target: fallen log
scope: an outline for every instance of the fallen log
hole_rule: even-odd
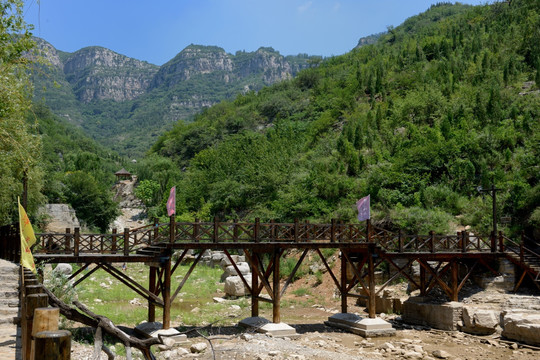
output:
[[[155,360],[155,358],[151,351],[150,346],[158,344],[162,344],[161,337],[155,338],[151,338],[142,340],[127,334],[113,324],[111,320],[104,316],[95,314],[83,304],[77,301],[72,302],[80,311],[70,306],[59,299],[51,292],[44,287],[44,291],[49,295],[49,304],[60,309],[61,314],[70,320],[84,324],[93,328],[102,328],[103,331],[116,338],[126,346],[126,348],[136,348],[142,352],[146,360]]]

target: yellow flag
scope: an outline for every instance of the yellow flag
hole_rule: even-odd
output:
[[[21,265],[27,268],[36,273],[36,270],[34,260],[30,248],[36,241],[35,235],[29,219],[24,208],[20,203],[20,201],[18,198],[19,214],[20,235],[21,241]]]

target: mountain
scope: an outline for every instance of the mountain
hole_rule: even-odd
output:
[[[189,45],[166,64],[158,66],[124,56],[106,48],[96,46],[84,48],[73,53],[60,52],[43,39],[36,39],[38,50],[44,60],[33,70],[33,79],[35,86],[35,100],[43,102],[52,109],[54,113],[83,128],[85,132],[100,142],[125,155],[138,156],[145,152],[163,131],[179,120],[191,120],[193,115],[225,99],[232,99],[239,93],[258,90],[265,86],[291,78],[299,71],[310,66],[310,62],[319,58],[303,54],[284,57],[272,48],[262,47],[253,52],[238,51],[234,56],[215,46]]]
[[[295,78],[217,104],[197,115],[192,123],[180,122],[159,138],[139,169],[140,179],[160,183],[164,165],[183,171],[169,185],[176,185],[177,215],[183,219],[206,219],[216,216],[220,218],[288,222],[298,219],[329,222],[333,218],[347,222],[356,220],[355,202],[370,194],[373,223],[393,229],[425,234],[431,230],[446,234],[465,229],[482,234],[490,233],[494,220],[506,234],[540,228],[540,48],[540,1],[514,0],[481,6],[441,3],[381,35],[375,44],[362,46],[344,55],[323,60],[315,67],[300,71]],[[488,189],[496,186],[497,214],[493,220],[491,199],[475,189]],[[168,196],[166,185],[162,195],[163,203]],[[499,223],[503,215],[509,224]]]

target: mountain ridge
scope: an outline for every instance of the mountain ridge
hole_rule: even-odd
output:
[[[140,155],[150,147],[156,136],[179,120],[190,120],[196,113],[225,99],[232,99],[236,94],[259,90],[264,86],[294,77],[297,72],[310,66],[312,61],[321,57],[302,54],[295,56],[284,56],[271,47],[261,47],[253,52],[238,51],[233,56],[220,47],[190,44],[166,63],[160,66],[128,57],[101,46],[88,46],[71,53],[59,51],[44,39],[36,38],[38,52],[50,66],[38,65],[40,71],[34,71],[35,99],[50,107],[56,114],[79,126],[93,138],[121,153],[136,156]],[[153,134],[146,140],[148,132]]]

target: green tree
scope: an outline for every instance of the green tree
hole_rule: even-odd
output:
[[[16,218],[16,198],[22,194],[22,180],[25,175],[29,183],[29,210],[33,210],[41,200],[40,191],[43,176],[38,166],[40,150],[40,139],[32,135],[25,119],[25,114],[31,104],[31,87],[25,71],[28,61],[24,54],[32,49],[34,45],[30,34],[31,27],[23,22],[23,2],[19,0],[1,0],[0,5],[0,168],[0,224],[12,223]]]
[[[117,203],[112,200],[112,195],[108,189],[101,186],[92,175],[81,171],[76,171],[67,174],[64,180],[66,187],[65,193],[66,199],[74,208],[79,218],[86,222],[87,226],[91,227],[95,227],[104,232],[110,224],[119,214]]]

